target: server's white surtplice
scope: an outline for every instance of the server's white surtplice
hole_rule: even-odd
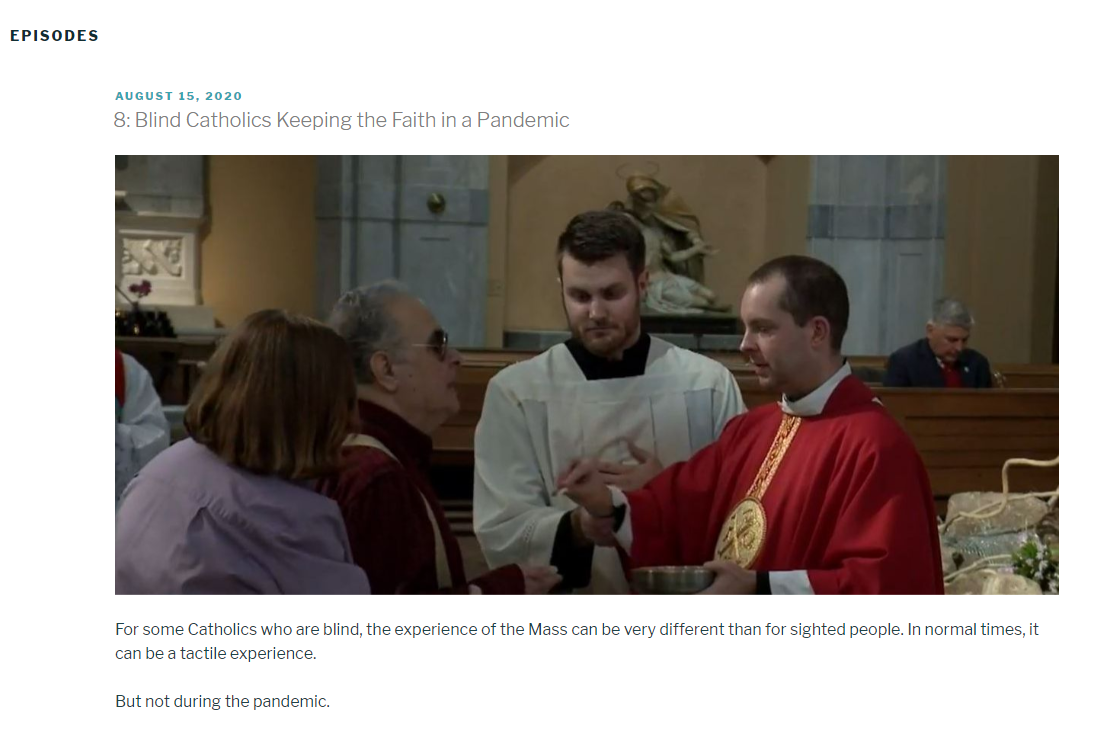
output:
[[[558,526],[575,503],[555,492],[555,479],[573,460],[586,456],[623,463],[634,461],[627,447],[628,440],[656,456],[664,467],[686,459],[718,437],[727,421],[746,409],[731,373],[718,362],[652,337],[643,375],[588,381],[567,347],[561,344],[530,360],[508,367],[490,381],[475,440],[474,529],[492,568],[509,563],[549,564]],[[610,548],[595,548],[590,591],[597,593],[624,593],[629,589],[616,551]]]

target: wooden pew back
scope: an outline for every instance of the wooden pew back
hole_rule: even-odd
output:
[[[944,513],[944,504],[952,493],[974,491],[1001,491],[1001,469],[1009,458],[1052,459],[1059,455],[1059,391],[1055,389],[1016,389],[960,390],[892,388],[872,386],[873,391],[913,440],[926,466],[939,509]],[[1015,467],[1010,474],[1011,491],[1049,491],[1058,487],[1058,470]],[[739,379],[740,389],[748,406],[754,407],[778,400],[777,395],[761,389],[755,381]]]
[[[981,390],[897,389],[872,386],[873,390],[914,441],[927,468],[939,509],[944,513],[944,502],[953,493],[969,491],[1001,491],[1001,467],[1008,458],[1052,459],[1059,454],[1058,426],[1059,398],[1058,389],[1003,389]],[[467,467],[473,463],[473,437],[489,380],[502,368],[532,354],[496,352],[467,356],[456,383],[462,410],[434,436],[436,464]],[[1013,491],[1048,491],[1058,486],[1058,471],[1042,469],[1014,469],[1010,477]],[[746,403],[751,408],[777,400],[778,396],[762,389],[741,363],[730,364]]]
[[[952,493],[972,491],[1001,491],[1001,469],[1009,458],[1054,459],[1059,453],[1059,394],[1057,389],[917,390],[880,388],[876,392],[888,409],[913,439],[927,468],[936,500],[946,500]],[[1011,491],[1048,491],[1058,487],[1058,470],[1016,467],[1009,476]]]

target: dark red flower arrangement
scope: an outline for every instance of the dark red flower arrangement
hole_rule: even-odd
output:
[[[149,280],[143,280],[139,283],[133,283],[129,285],[128,289],[131,294],[134,294],[138,300],[147,296],[151,293],[152,287]]]

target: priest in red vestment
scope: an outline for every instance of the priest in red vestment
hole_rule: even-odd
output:
[[[463,593],[545,593],[562,581],[554,568],[507,565],[468,581],[457,541],[428,478],[432,445],[430,434],[460,409],[454,384],[461,356],[448,346],[447,336],[427,307],[395,283],[383,283],[346,292],[335,307],[330,323],[350,344],[356,371],[359,424],[344,446],[346,463],[338,478],[323,482],[318,490],[338,503],[345,522],[354,561],[366,571],[373,594]]]
[[[717,572],[711,593],[943,594],[937,522],[927,472],[911,440],[860,379],[853,377],[840,351],[850,312],[845,282],[830,266],[808,257],[788,256],[768,262],[752,275],[740,308],[746,331],[742,346],[762,386],[782,393],[781,402],[758,408],[731,420],[718,440],[686,461],[668,467],[640,489],[627,493],[601,483],[595,460],[579,460],[559,478],[560,489],[602,521],[604,532],[590,535],[595,542],[618,543],[631,566],[703,565]]]

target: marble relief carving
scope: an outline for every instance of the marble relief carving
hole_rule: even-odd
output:
[[[182,256],[183,244],[182,238],[146,238],[138,239],[124,238],[122,254],[122,274],[133,276],[147,275],[178,278],[183,276]]]

